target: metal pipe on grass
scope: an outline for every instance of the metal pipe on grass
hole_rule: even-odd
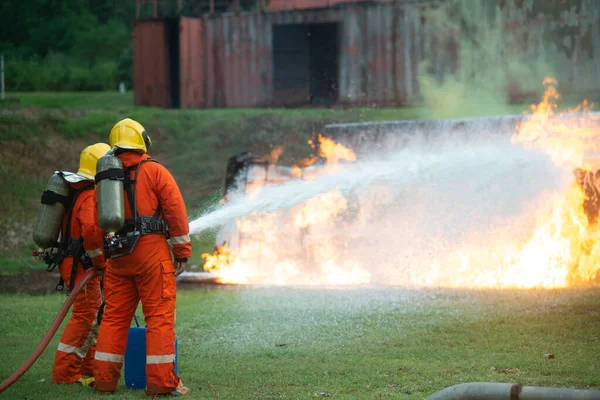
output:
[[[600,390],[588,390],[559,388],[537,387],[523,386],[519,384],[478,382],[474,382],[455,385],[444,389],[428,397],[427,400],[564,400],[568,399],[575,400],[600,400]]]

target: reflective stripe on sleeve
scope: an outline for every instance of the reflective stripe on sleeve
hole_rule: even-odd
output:
[[[183,244],[190,242],[190,237],[187,233],[186,235],[171,237],[171,241],[174,245],[178,245]]]
[[[167,355],[154,355],[145,357],[147,358],[146,364],[158,364],[173,363],[175,360],[175,354],[169,354]]]
[[[88,250],[87,253],[91,259],[92,258],[97,257],[103,255],[103,250],[100,248],[93,250]]]
[[[68,345],[61,342],[60,341],[57,350],[63,352],[73,354],[75,354],[81,358],[85,358],[85,353],[82,357],[81,352],[82,351],[78,348],[74,346]]]
[[[122,355],[110,353],[100,352],[96,351],[95,356],[95,360],[102,361],[117,363],[123,363],[124,359],[124,356]]]

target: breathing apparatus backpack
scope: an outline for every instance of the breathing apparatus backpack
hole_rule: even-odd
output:
[[[163,208],[159,205],[153,216],[140,216],[137,210],[136,197],[136,185],[140,167],[147,162],[158,162],[152,159],[146,159],[131,167],[124,169],[120,160],[110,152],[98,160],[97,167],[97,173],[95,177],[97,188],[98,225],[107,233],[105,237],[105,249],[107,257],[115,259],[132,253],[140,237],[149,234],[162,234],[169,238],[168,228],[164,220],[159,218]],[[132,218],[125,219],[124,197],[126,191]]]
[[[46,189],[41,196],[41,206],[36,219],[33,232],[33,240],[43,251],[34,250],[32,254],[47,263],[47,271],[52,273],[64,258],[69,256],[73,258],[72,270],[68,289],[69,291],[74,287],[77,270],[79,262],[86,269],[93,265],[83,246],[83,238],[77,240],[72,238],[70,234],[70,228],[73,208],[79,195],[84,191],[93,189],[93,184],[74,191],[66,180],[62,172],[58,171],[51,176]],[[61,291],[64,287],[64,281],[62,277],[56,287],[56,290]],[[66,225],[63,232],[63,223],[65,214],[67,214]]]

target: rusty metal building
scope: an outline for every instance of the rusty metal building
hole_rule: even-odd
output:
[[[271,1],[274,11],[229,13],[218,15],[206,14],[199,18],[184,17],[136,20],[133,32],[135,105],[183,108],[290,106],[345,104],[356,105],[408,104],[415,101],[418,94],[417,67],[425,40],[433,42],[441,60],[456,60],[457,43],[450,37],[424,37],[421,27],[419,7],[396,7],[390,3],[353,2],[341,4],[339,0],[324,0],[330,3],[338,3],[335,7],[283,10],[282,1]],[[455,62],[447,62],[443,68],[451,71],[456,68]]]
[[[138,17],[133,28],[133,56],[135,105],[170,108],[259,107],[338,105],[364,106],[409,105],[420,102],[418,73],[421,62],[427,60],[438,81],[458,70],[459,33],[452,29],[433,29],[425,20],[425,12],[445,0],[385,0],[376,2],[360,0],[269,0],[256,0],[259,9],[245,12],[241,5],[247,0],[206,0],[194,9],[197,17],[181,17],[186,6],[185,0],[170,1],[174,17],[160,14],[168,0],[138,0]],[[520,0],[524,5],[515,6],[517,0],[486,0],[486,5],[493,1],[514,4],[504,10],[504,28],[519,47],[536,49],[543,47],[543,41],[559,26],[576,27],[572,40],[580,40],[595,51],[591,56],[582,51],[571,54],[560,64],[564,75],[557,78],[570,82],[590,82],[598,79],[581,79],[582,76],[598,77],[600,62],[600,9],[594,0],[572,0],[582,5],[567,20],[531,19],[530,15],[537,15],[536,4],[546,6],[554,0]],[[144,2],[151,6],[149,19],[139,15]],[[559,18],[565,19],[565,13],[561,11]],[[582,61],[586,56],[589,61],[584,65]],[[589,25],[591,34],[584,30]]]

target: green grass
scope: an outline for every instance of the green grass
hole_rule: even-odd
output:
[[[0,276],[7,276],[25,273],[27,273],[32,270],[45,270],[46,266],[44,263],[31,256],[24,255],[12,256],[0,256]]]
[[[340,399],[421,398],[454,384],[478,381],[519,383],[532,386],[600,388],[597,366],[600,361],[600,293],[599,289],[519,291],[472,291],[384,289],[352,289],[233,287],[178,292],[177,325],[180,347],[180,375],[193,392],[193,398],[232,399],[318,398],[329,396]],[[0,296],[0,344],[5,349],[0,364],[0,377],[5,378],[24,361],[51,322],[64,297],[54,295],[44,297]],[[51,368],[58,335],[40,359],[24,377],[0,398],[100,398],[84,388],[50,385]],[[115,399],[145,398],[142,393],[126,390],[122,380]],[[555,359],[544,359],[545,353],[553,353]]]
[[[129,92],[123,95],[116,91],[112,92],[35,92],[13,93],[7,93],[7,99],[10,103],[28,107],[38,107],[68,109],[114,109],[131,107],[133,103],[133,93]]]

